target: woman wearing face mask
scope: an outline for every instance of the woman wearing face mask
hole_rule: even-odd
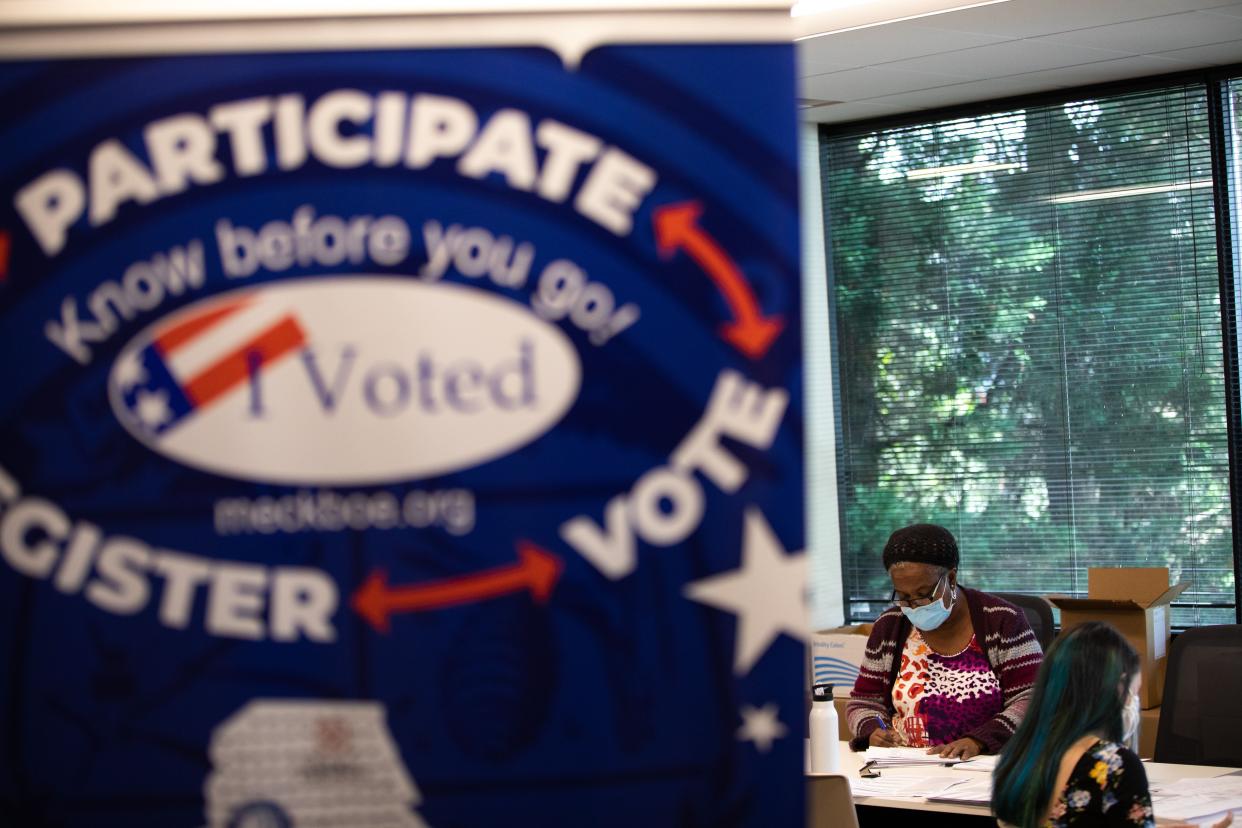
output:
[[[1002,824],[1019,828],[1062,828],[1069,826],[1155,826],[1145,771],[1139,757],[1124,744],[1132,740],[1139,722],[1139,659],[1134,650],[1110,624],[1090,621],[1074,628],[1053,643],[1039,672],[1027,715],[1002,752],[994,773],[992,809]],[[1223,828],[1233,821],[1229,816],[1215,826]]]
[[[878,617],[867,643],[865,657],[846,710],[855,751],[870,745],[927,747],[929,753],[962,758],[999,751],[1020,724],[1043,653],[1021,610],[994,596],[957,584],[958,548],[952,533],[942,527],[918,523],[892,533],[883,551],[883,562],[892,582],[894,606]]]

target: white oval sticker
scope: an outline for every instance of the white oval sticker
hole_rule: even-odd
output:
[[[528,444],[556,424],[576,399],[582,373],[577,353],[566,335],[516,302],[472,287],[379,276],[343,276],[282,282],[230,292],[200,301],[146,328],[125,346],[110,371],[109,392],[115,415],[134,436],[155,451],[190,467],[250,481],[289,484],[378,484],[450,472],[500,457]]]

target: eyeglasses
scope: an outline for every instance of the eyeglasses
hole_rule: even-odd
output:
[[[942,583],[947,583],[945,579],[948,573],[946,572],[934,585],[931,593],[925,596],[921,596],[908,599],[898,599],[896,589],[890,594],[890,602],[899,607],[916,608],[928,605],[944,596],[942,591],[938,596],[937,593]]]

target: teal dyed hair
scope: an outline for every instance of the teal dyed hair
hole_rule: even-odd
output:
[[[1052,791],[1062,756],[1076,740],[1090,733],[1118,743],[1122,738],[1122,715],[1127,687],[1140,666],[1136,652],[1112,625],[1100,622],[1088,622],[1072,629],[1052,644],[1042,663],[1025,717],[1002,751],[994,772],[992,807],[996,817],[1019,828],[1035,828],[1047,812],[1057,791]]]

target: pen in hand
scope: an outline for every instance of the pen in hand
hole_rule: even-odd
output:
[[[888,724],[882,717],[876,716],[875,720],[877,724],[877,728],[872,732],[872,738],[868,740],[872,745],[884,747],[889,747],[898,746],[902,743],[898,732],[889,728]]]

